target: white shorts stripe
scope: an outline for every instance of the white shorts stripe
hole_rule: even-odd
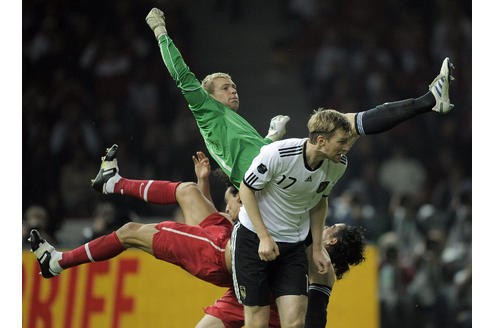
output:
[[[85,245],[84,245],[86,253],[88,257],[91,262],[95,262],[95,261],[92,256],[89,248],[89,243],[85,243]]]
[[[174,233],[182,235],[188,237],[204,241],[211,245],[212,247],[221,252],[225,252],[225,249],[220,247],[214,243],[214,242],[207,238],[198,236],[181,231],[165,227],[161,227],[162,230],[165,230]]]
[[[143,198],[146,202],[148,201],[147,197],[148,191],[151,185],[154,181],[153,180],[149,180],[144,190]]]
[[[231,248],[231,252],[232,272],[233,284],[235,293],[238,301],[241,305],[242,304],[237,277],[235,267],[235,247],[236,243],[237,231],[240,226],[240,222],[238,222],[234,225],[233,230],[231,236],[231,240],[230,244]]]

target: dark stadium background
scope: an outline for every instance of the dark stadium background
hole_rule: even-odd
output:
[[[238,86],[241,101],[240,112],[262,134],[266,133],[270,118],[278,113],[292,116],[287,137],[303,137],[306,133],[305,123],[314,108],[329,107],[346,112],[358,112],[382,103],[423,95],[438,72],[443,58],[449,56],[457,68],[451,94],[456,110],[446,115],[426,114],[404,123],[385,134],[362,137],[350,152],[348,170],[331,195],[328,223],[341,222],[363,226],[367,239],[378,247],[382,255],[379,270],[382,327],[471,327],[471,262],[472,92],[471,1],[429,1],[338,1],[245,1],[209,0],[195,1],[93,1],[27,0],[22,2],[22,196],[23,230],[38,224],[59,246],[72,247],[87,239],[109,231],[130,219],[144,221],[171,219],[178,214],[175,207],[158,207],[127,198],[103,196],[90,189],[89,180],[96,175],[104,149],[114,143],[119,144],[119,165],[123,176],[143,179],[194,180],[191,157],[197,149],[207,151],[184,101],[162,62],[156,40],[143,19],[153,5],[164,10],[170,35],[199,79],[212,72],[229,72]],[[213,192],[217,206],[222,207],[223,184],[215,180]],[[46,210],[46,222],[30,218],[26,214],[33,213],[33,205],[41,217]]]

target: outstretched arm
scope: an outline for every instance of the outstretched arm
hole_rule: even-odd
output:
[[[154,33],[159,45],[163,60],[170,74],[178,86],[181,90],[189,105],[193,107],[201,105],[205,100],[207,93],[203,89],[200,82],[185,63],[181,54],[174,44],[166,29],[165,16],[163,12],[157,8],[153,8],[148,14],[146,18],[146,22]]]

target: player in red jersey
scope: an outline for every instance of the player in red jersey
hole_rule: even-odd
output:
[[[232,288],[230,242],[230,237],[233,226],[233,218],[237,218],[241,203],[236,189],[232,186],[228,187],[225,193],[226,210],[223,214],[216,210],[211,200],[208,177],[211,171],[208,158],[200,151],[193,157],[198,183],[143,180],[131,180],[119,176],[116,157],[117,145],[108,148],[107,154],[103,157],[100,171],[95,179],[96,185],[103,188],[99,190],[108,194],[109,187],[114,192],[139,198],[151,203],[162,204],[180,204],[186,220],[185,224],[167,220],[157,224],[127,223],[115,232],[98,238],[68,252],[59,252],[41,237],[36,230],[31,231],[30,243],[39,263],[43,277],[50,278],[59,274],[65,269],[85,263],[106,260],[116,256],[126,249],[131,247],[140,249],[160,259],[177,265],[199,278],[221,287],[230,287],[224,295],[212,305],[205,308],[205,315],[196,327],[242,327],[244,323],[243,306],[237,302]],[[362,253],[364,245],[360,234],[352,228],[340,224],[327,228],[323,239],[328,243],[329,251],[336,260],[336,273],[338,280],[347,269],[349,264],[356,264],[363,260]],[[354,233],[356,254],[354,259],[343,257],[344,253],[336,254],[338,240],[343,240],[343,244],[347,245],[349,237],[346,231]],[[334,280],[333,272],[325,276],[312,275],[310,267],[310,280],[319,283],[329,293]],[[273,306],[270,317],[270,327],[280,327],[277,310]],[[110,186],[108,182],[111,175],[120,178]]]
[[[230,261],[226,261],[225,254],[230,257],[228,244],[232,228],[232,216],[236,217],[240,204],[237,193],[228,188],[225,194],[227,208],[232,214],[218,212],[209,198],[201,190],[208,187],[208,177],[210,172],[209,159],[200,151],[193,158],[199,183],[183,182],[120,179],[115,185],[115,189],[132,196],[138,197],[151,203],[164,204],[179,204],[186,219],[186,224],[172,221],[148,224],[129,222],[110,234],[95,239],[71,251],[59,252],[41,238],[36,230],[31,232],[30,240],[32,249],[39,261],[43,277],[50,278],[59,274],[65,269],[85,263],[105,260],[115,257],[127,248],[138,248],[162,260],[178,265],[199,278],[220,286],[231,286],[229,270]],[[113,145],[104,157],[102,167],[109,163],[116,164],[117,145]],[[101,169],[96,179],[107,178],[111,175],[118,175],[116,166],[111,173]],[[204,253],[197,254],[200,247]],[[217,263],[221,263],[221,269]]]

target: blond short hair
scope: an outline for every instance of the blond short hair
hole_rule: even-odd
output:
[[[319,108],[314,111],[312,115],[308,121],[307,126],[309,133],[309,138],[311,143],[316,143],[316,139],[318,135],[322,135],[326,138],[332,137],[336,130],[341,129],[350,134],[351,132],[351,125],[348,119],[341,113],[333,109],[329,109]]]
[[[205,90],[210,94],[212,94],[214,90],[213,81],[218,78],[224,78],[232,80],[231,76],[229,74],[220,72],[216,72],[208,75],[202,80],[201,84],[204,90]]]

